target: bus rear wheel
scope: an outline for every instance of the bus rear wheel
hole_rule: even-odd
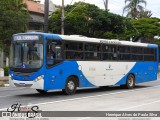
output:
[[[131,89],[135,87],[135,78],[133,74],[129,74],[127,78],[125,87],[128,89]]]
[[[46,90],[36,89],[38,93],[39,92],[41,94],[46,94],[48,92]]]
[[[65,89],[63,89],[61,90],[65,93],[63,94],[70,95],[75,94],[77,87],[76,79],[75,78],[71,76],[71,77],[68,78],[66,82]]]

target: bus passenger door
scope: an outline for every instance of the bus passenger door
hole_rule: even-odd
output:
[[[62,62],[62,44],[60,40],[49,39],[48,41],[47,39],[46,52],[46,62],[47,72],[48,76],[47,74],[48,79],[47,80],[49,81],[48,86],[49,84],[51,88],[54,87],[60,88],[60,85],[55,85],[57,86],[53,85],[56,84],[61,83],[56,81],[56,80],[61,79],[59,78],[63,76],[61,74],[63,70],[60,63]],[[50,81],[53,81],[54,79],[54,84]]]

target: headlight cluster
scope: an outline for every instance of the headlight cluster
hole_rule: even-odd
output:
[[[35,80],[36,81],[40,80],[44,78],[44,75],[40,75],[42,76],[38,76]]]
[[[10,75],[9,73],[9,79],[10,77],[12,81],[13,79],[13,74]]]
[[[11,78],[11,75],[9,73],[9,78]]]

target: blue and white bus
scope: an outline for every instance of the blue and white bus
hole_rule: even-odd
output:
[[[69,36],[65,35],[61,35],[45,33],[32,32],[30,33],[22,33],[13,35],[11,46],[10,55],[10,67],[9,72],[10,76],[9,81],[10,85],[16,87],[26,87],[35,88],[38,92],[43,93],[47,92],[49,90],[62,89],[63,92],[70,95],[75,93],[77,88],[86,87],[90,87],[118,85],[130,89],[135,87],[135,83],[139,83],[157,80],[158,68],[158,46],[154,44],[137,43],[126,41],[100,39],[94,38],[82,37],[74,35]]]

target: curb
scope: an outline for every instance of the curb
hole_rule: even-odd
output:
[[[8,87],[9,85],[9,77],[7,76],[3,77],[0,77],[0,87]]]
[[[9,87],[11,85],[8,84],[4,84],[4,87]]]

